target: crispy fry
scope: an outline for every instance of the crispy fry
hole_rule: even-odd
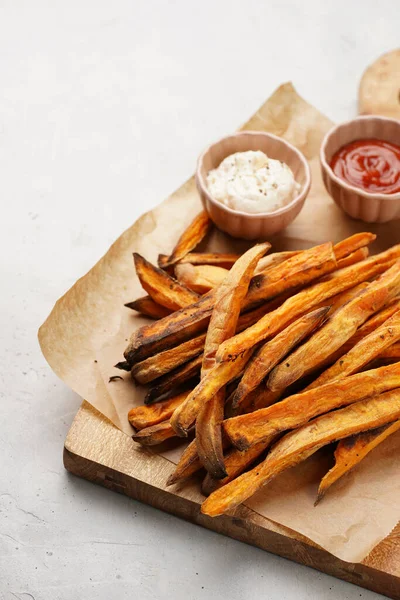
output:
[[[229,272],[228,270],[221,267],[210,265],[201,265],[195,266],[188,263],[177,264],[175,268],[175,274],[179,282],[195,292],[202,294],[218,286],[225,278]]]
[[[357,296],[358,296],[361,291],[368,287],[369,283],[367,282],[363,282],[343,292],[342,292],[331,298],[329,300],[330,309],[329,314],[333,314],[335,312],[345,304]]]
[[[246,399],[239,407],[239,409],[235,415],[235,413],[228,416],[236,416],[236,414],[241,414],[246,414],[270,406],[276,402],[280,399],[282,395],[282,391],[277,392],[273,392],[266,387],[262,382],[258,387],[249,394]]]
[[[338,261],[338,269],[340,269],[357,263],[365,259],[369,256],[369,250],[366,246],[355,251],[347,256],[343,258]]]
[[[235,332],[237,325],[242,304],[246,296],[250,283],[254,269],[259,259],[267,252],[270,247],[270,243],[262,243],[254,246],[241,256],[229,272],[228,275],[216,290],[214,297],[214,307],[207,332],[202,369],[202,374],[206,374],[215,364],[216,353],[219,345],[226,339],[232,336]]]
[[[145,446],[153,446],[161,443],[171,438],[176,437],[176,433],[174,431],[171,427],[168,421],[164,421],[166,422],[159,423],[153,426],[145,428],[134,434],[132,437],[133,440]]]
[[[203,467],[197,451],[196,440],[194,439],[189,444],[183,453],[175,470],[167,480],[167,486],[172,485],[178,482],[186,479]]]
[[[268,441],[257,444],[244,451],[240,451],[235,448],[230,448],[224,458],[226,470],[227,474],[225,478],[219,480],[214,478],[208,473],[205,478],[202,485],[202,493],[207,496],[217,489],[225,485],[236,478],[255,462],[271,444],[274,438],[272,437]]]
[[[391,435],[400,429],[400,420],[394,421],[394,423],[351,436],[339,441],[334,454],[335,458],[335,464],[322,479],[320,483],[316,500],[315,505],[321,500],[331,486],[340,478],[351,470],[365,458],[370,452]]]
[[[282,252],[271,253],[260,259],[255,269],[254,274],[259,274],[268,270],[269,269],[278,265],[295,255],[300,253],[300,251],[286,251]]]
[[[185,363],[194,357],[198,356],[203,352],[206,334],[202,334],[181,344],[174,348],[163,351],[156,355],[134,365],[131,370],[132,377],[140,384],[146,384],[172,371],[181,365]]]
[[[144,315],[154,319],[159,319],[164,317],[170,314],[171,310],[157,303],[149,296],[144,296],[134,301],[125,304],[124,306],[131,309],[136,311]]]
[[[354,335],[347,341],[342,346],[319,365],[319,368],[324,368],[332,365],[348,352],[360,341],[384,323],[389,318],[400,309],[400,301],[396,298],[384,308],[368,319],[362,326],[358,328]],[[390,353],[390,347],[383,354],[386,352]],[[392,348],[396,345],[394,344]]]
[[[326,370],[313,382],[306,389],[311,389],[332,381],[351,375],[360,370],[371,361],[381,355],[390,346],[400,339],[400,310],[374,331],[361,340],[346,354],[342,356],[339,360]]]
[[[251,356],[253,350],[249,350],[242,354],[235,360],[228,362],[216,364],[200,382],[186,400],[174,413],[170,421],[177,434],[181,436],[186,436],[189,429],[195,420],[201,406],[207,402],[225,385],[231,380],[236,378],[243,369]]]
[[[309,282],[325,274],[333,271],[337,266],[332,244],[327,243],[303,251],[293,256],[282,263],[267,270],[267,272],[256,275],[251,282],[245,304],[246,307],[252,307],[267,299],[274,297],[287,290],[301,285],[305,285]]]
[[[242,450],[266,439],[271,435],[301,426],[309,420],[323,413],[351,404],[369,396],[381,393],[400,386],[400,364],[395,364],[359,373],[289,397],[267,408],[226,420],[223,424],[224,431],[234,446]]]
[[[206,211],[203,211],[197,215],[180,237],[172,253],[168,259],[162,261],[162,269],[175,264],[185,257],[185,256],[199,244],[208,232],[211,226],[211,221]]]
[[[228,269],[228,271],[240,256],[239,254],[221,253],[189,253],[184,258],[179,261],[179,264],[207,265],[213,265]],[[163,265],[168,261],[168,256],[160,254],[158,262],[160,268],[164,268]]]
[[[359,249],[369,245],[371,243],[376,239],[376,235],[369,232],[361,232],[343,240],[335,245],[334,248],[336,259],[339,260],[353,253]]]
[[[263,463],[213,493],[202,505],[202,512],[211,516],[216,516],[236,507],[279,474],[285,470],[300,463],[325,445],[348,436],[382,426],[393,422],[400,418],[400,389],[396,389],[321,416],[300,428],[285,435],[272,449]]]
[[[124,353],[125,358],[131,365],[148,357],[152,356],[165,349],[169,348],[187,340],[202,332],[206,329],[212,311],[214,290],[203,296],[195,303],[185,308],[176,311],[167,317],[149,325],[145,326],[134,332]]]
[[[243,376],[237,388],[232,401],[232,411],[237,412],[249,393],[253,391],[279,362],[297,345],[309,334],[322,323],[330,307],[322,307],[311,312],[301,317],[290,325],[270,341],[265,343],[253,356],[246,368]]]
[[[189,361],[180,367],[158,379],[155,385],[149,389],[145,397],[144,402],[146,404],[151,404],[172,390],[181,386],[199,375],[202,361],[202,357],[201,355]]]
[[[149,405],[143,405],[132,408],[128,414],[128,420],[133,427],[138,430],[153,426],[169,419],[177,406],[183,402],[189,393],[189,390],[171,398],[170,399]]]
[[[266,338],[271,337],[287,326],[291,321],[336,295],[383,272],[393,265],[396,259],[400,257],[400,244],[387,251],[367,259],[359,263],[332,273],[308,288],[287,299],[280,308],[268,314],[253,326],[223,343],[218,352],[217,358],[222,361],[228,360]]]
[[[338,262],[338,268],[342,268],[351,264],[354,264],[367,257],[369,253],[367,246],[376,239],[376,235],[364,231],[364,233],[356,234],[340,242],[333,247],[336,258]],[[271,254],[261,259],[256,268],[255,275],[273,266],[275,266],[297,254],[300,254],[301,251],[285,251]]]
[[[155,323],[142,327],[132,335],[129,343],[124,353],[125,358],[131,365],[161,351],[184,341],[205,330],[213,308],[215,290],[211,290],[195,303],[179,310]],[[249,290],[244,303],[244,310],[247,311],[255,305],[261,304],[300,285],[304,285],[328,272],[332,271],[337,264],[330,243],[303,252],[262,274],[253,277]],[[331,295],[343,291],[340,287],[338,292],[334,291]],[[377,268],[374,273],[378,272]]]
[[[205,377],[215,365],[215,356],[220,343],[234,334],[236,329],[242,304],[247,293],[251,278],[258,261],[270,247],[270,243],[263,243],[251,248],[239,258],[226,277],[216,291],[214,307],[207,333],[203,358],[201,377]],[[199,405],[196,424],[196,443],[200,459],[205,468],[213,477],[218,479],[226,476],[223,457],[221,425],[224,415],[225,389],[221,388],[203,406]]]
[[[142,286],[155,302],[170,309],[175,310],[190,305],[198,299],[199,295],[187,288],[174,279],[164,271],[154,266],[138,253],[133,253],[136,271]]]
[[[272,392],[262,383],[260,384],[251,392],[247,396],[235,410],[232,405],[236,389],[239,381],[234,388],[230,396],[226,401],[225,406],[225,419],[254,411],[271,405],[281,397],[282,393]]]
[[[201,407],[197,415],[196,422],[196,447],[201,463],[212,476],[216,479],[223,479],[227,474],[225,468],[223,450],[221,424],[224,418],[225,388],[223,387],[213,396],[211,400]]]
[[[353,346],[359,341],[364,338],[384,323],[397,312],[400,308],[400,300],[396,298],[385,307],[381,310],[368,319],[357,331],[355,335],[350,340]]]
[[[379,357],[379,358],[388,359],[393,359],[397,360],[400,359],[400,343],[395,343],[384,351]]]
[[[373,282],[355,298],[349,302],[333,315],[326,324],[305,343],[297,349],[270,373],[267,385],[273,391],[284,389],[304,375],[310,372],[342,346],[370,316],[376,312],[400,292],[400,261],[399,261],[377,280]]]

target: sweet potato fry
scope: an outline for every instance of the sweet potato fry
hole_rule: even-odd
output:
[[[330,315],[334,313],[345,304],[357,296],[358,296],[361,291],[368,287],[369,283],[367,282],[363,282],[329,299],[329,303],[330,307],[329,313]]]
[[[252,445],[267,439],[272,435],[301,426],[309,420],[321,414],[359,401],[369,396],[381,393],[400,386],[400,364],[395,364],[359,373],[289,397],[267,408],[251,413],[228,419],[223,424],[223,429],[233,445],[242,451]]]
[[[163,261],[163,268],[173,265],[177,263],[199,244],[208,232],[211,226],[211,221],[206,211],[199,213],[180,237],[170,257],[165,261]]]
[[[240,254],[222,253],[192,253],[187,254],[187,255],[179,261],[179,264],[206,265],[213,265],[228,269],[229,270],[240,256]],[[162,269],[165,263],[168,259],[168,257],[164,255],[159,255],[159,265]]]
[[[232,411],[236,412],[247,397],[249,393],[253,391],[278,363],[297,345],[309,334],[321,324],[329,310],[329,306],[317,309],[301,317],[276,336],[270,341],[265,343],[253,356],[246,367],[244,374],[234,394],[232,402]]]
[[[323,368],[331,366],[340,359],[356,345],[360,341],[384,323],[389,318],[400,309],[400,301],[396,299],[391,302],[384,308],[368,319],[362,326],[358,328],[354,335],[347,341],[335,352],[331,355],[324,362],[319,365],[319,368]],[[383,354],[391,352],[391,348],[395,348],[396,344],[392,344],[394,345],[387,349]]]
[[[325,384],[331,381],[339,380],[360,370],[371,361],[379,356],[390,346],[400,339],[400,310],[379,327],[357,343],[349,352],[345,354],[329,368],[322,373],[318,378],[307,387],[307,389],[312,389]]]
[[[400,310],[400,300],[396,298],[385,307],[371,317],[359,328],[354,336],[350,340],[353,346],[359,341],[364,338],[383,324],[399,310]]]
[[[264,462],[238,478],[212,493],[202,506],[202,513],[212,516],[223,514],[239,505],[274,478],[285,470],[303,461],[322,447],[334,441],[397,421],[400,416],[400,388],[390,391],[356,403],[341,409],[321,416],[300,428],[287,434],[277,442],[268,455]]]
[[[388,359],[399,360],[400,358],[400,343],[395,343],[384,351],[379,357],[379,358]]]
[[[337,262],[333,251],[333,247],[331,243],[327,243],[303,251],[295,255],[278,265],[267,270],[267,272],[256,275],[251,282],[245,304],[247,308],[255,306],[261,302],[278,295],[287,290],[301,285],[305,285],[309,282],[325,274],[333,271],[337,266]],[[290,281],[290,288],[287,286]]]
[[[369,256],[369,251],[367,247],[363,247],[355,251],[347,256],[343,258],[338,261],[338,269],[340,269],[357,263],[365,259]]]
[[[332,273],[313,285],[299,292],[284,302],[280,308],[268,314],[253,326],[223,343],[219,349],[217,358],[222,361],[228,360],[264,339],[271,337],[287,326],[291,321],[336,295],[360,283],[368,280],[391,267],[400,256],[400,244],[387,251],[367,259],[359,263]]]
[[[216,290],[214,307],[206,336],[201,375],[203,379],[215,365],[215,358],[217,350],[220,344],[235,333],[242,304],[246,295],[255,268],[259,260],[270,247],[269,242],[252,247],[238,259],[220,285]],[[221,430],[221,423],[224,417],[225,390],[221,387],[203,406],[199,405],[196,424],[196,442],[200,460],[208,472],[215,478],[221,478],[226,476],[223,459],[223,454]]]
[[[200,265],[196,266],[189,263],[175,265],[175,274],[178,281],[194,292],[201,294],[205,293],[221,284],[229,272],[228,270],[218,266],[208,265]]]
[[[201,463],[214,479],[223,479],[227,474],[225,469],[224,460],[222,439],[221,424],[224,418],[225,387],[223,387],[206,403],[200,408],[196,418],[196,447]]]
[[[391,435],[400,429],[400,420],[394,421],[394,423],[351,436],[339,441],[334,454],[335,458],[335,464],[322,479],[320,483],[316,500],[315,505],[321,500],[331,486],[363,460],[370,452]]]
[[[328,322],[305,343],[297,349],[270,373],[267,385],[273,391],[284,389],[314,369],[343,345],[370,316],[376,312],[400,292],[400,260],[377,280],[373,282],[355,298],[345,305],[330,318]]]
[[[154,266],[138,253],[133,253],[136,271],[142,286],[155,302],[170,309],[175,310],[190,305],[198,299],[198,294],[187,288],[174,279],[164,271]]]
[[[265,254],[270,247],[269,243],[257,244],[251,248],[239,258],[219,287],[216,290],[214,297],[214,306],[209,325],[206,337],[203,363],[202,368],[202,374],[206,374],[215,364],[215,359],[217,350],[220,344],[235,333],[239,317],[242,304],[246,296],[255,267],[261,256]]]
[[[145,446],[152,446],[160,444],[165,441],[171,438],[176,437],[176,433],[174,431],[171,427],[168,421],[164,421],[166,422],[159,423],[153,426],[142,429],[139,432],[135,433],[132,437],[133,440]]]
[[[376,239],[376,235],[366,232],[360,234],[356,234],[340,242],[333,247],[336,258],[338,262],[338,269],[360,261],[368,256],[369,252],[367,245]],[[255,270],[255,274],[265,271],[273,266],[276,266],[295,255],[301,253],[301,251],[284,251],[270,254],[260,260]],[[345,261],[348,261],[347,265]]]
[[[349,255],[353,253],[359,249],[369,245],[371,243],[376,239],[376,235],[369,232],[361,232],[343,240],[334,245],[334,249],[336,258],[338,261]]]
[[[215,479],[208,473],[205,478],[202,485],[202,493],[207,496],[217,489],[225,485],[236,478],[255,462],[267,449],[275,438],[271,436],[271,440],[257,444],[244,451],[240,451],[235,448],[230,448],[224,457],[226,471],[227,475],[222,479]]]
[[[195,420],[201,406],[210,400],[221,388],[240,374],[251,356],[252,350],[244,353],[232,361],[216,364],[200,382],[182,405],[176,409],[170,421],[177,434],[181,436],[186,436],[189,429]]]
[[[176,468],[167,481],[168,486],[184,480],[186,479],[203,467],[197,451],[196,440],[194,439],[189,444],[183,453]]]
[[[295,255],[301,253],[298,251],[286,251],[282,252],[271,253],[260,259],[255,269],[254,274],[259,274],[268,270],[269,269],[278,265]]]
[[[178,388],[192,379],[199,376],[202,362],[202,357],[201,355],[189,361],[180,367],[158,379],[155,385],[149,389],[145,397],[144,402],[146,404],[150,404],[156,401],[173,389]]]
[[[189,390],[171,398],[170,399],[149,405],[143,405],[132,408],[128,414],[128,420],[133,427],[138,430],[153,426],[169,419],[178,405],[183,402],[189,393]]]
[[[134,332],[124,353],[125,358],[131,365],[166,349],[188,340],[198,334],[204,332],[207,327],[213,307],[213,298],[214,290],[203,296],[195,303],[187,307],[174,312],[170,315],[149,325],[145,326]]]
[[[172,371],[181,365],[187,362],[194,357],[198,356],[203,352],[205,339],[206,334],[202,334],[179,345],[174,348],[163,351],[154,356],[147,359],[132,366],[131,373],[133,378],[140,384],[146,384]]]
[[[262,382],[258,387],[249,394],[243,403],[241,403],[237,411],[232,411],[232,414],[226,415],[226,418],[242,414],[246,414],[260,409],[269,407],[280,399],[282,395],[283,391],[273,392],[266,387]]]
[[[131,309],[136,311],[148,317],[155,319],[159,319],[164,317],[170,314],[171,310],[157,303],[149,296],[144,296],[134,301],[125,304],[124,306]]]

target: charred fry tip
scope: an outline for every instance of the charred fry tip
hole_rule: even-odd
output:
[[[135,301],[130,301],[132,302],[125,303],[124,306],[130,309],[135,310]]]
[[[169,486],[176,484],[175,483],[179,481],[179,476],[176,475],[174,471],[168,478],[166,482],[166,485]]]
[[[247,451],[251,446],[251,445],[247,439],[241,437],[237,438],[231,438],[229,435],[229,431],[228,433],[225,429],[225,432],[233,446],[238,450],[244,452],[242,451]]]
[[[114,365],[114,368],[120,369],[129,372],[131,369],[131,367],[128,361],[120,361]]]
[[[321,318],[331,311],[332,305],[326,305],[317,309],[311,313],[309,313],[310,317],[312,315],[314,318],[320,316]]]
[[[174,421],[170,421],[171,426],[175,432],[178,437],[183,437],[181,438],[188,437],[188,435],[190,430],[185,428],[181,426],[179,422]]]
[[[217,461],[214,460],[212,465],[207,465],[207,471],[212,479],[215,480],[221,480],[228,476],[224,463],[219,462],[221,461]]]
[[[314,507],[316,507],[320,502],[323,499],[324,495],[325,492],[322,490],[318,490],[318,492],[314,503]]]

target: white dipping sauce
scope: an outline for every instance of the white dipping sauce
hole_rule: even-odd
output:
[[[253,214],[262,213],[271,213],[291,202],[300,190],[300,185],[295,180],[292,172],[288,165],[277,160],[271,159],[262,151],[247,151],[233,154],[224,159],[218,167],[207,174],[207,184],[210,193],[215,200],[233,209]]]

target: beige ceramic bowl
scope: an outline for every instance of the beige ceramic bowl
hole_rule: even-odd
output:
[[[388,118],[375,116],[362,116],[334,127],[326,135],[321,145],[320,156],[322,171],[322,176],[327,190],[335,202],[350,216],[370,223],[374,222],[383,223],[400,218],[400,193],[393,194],[371,193],[350,185],[334,174],[329,164],[335,152],[345,144],[358,139],[373,138],[390,142],[399,145],[400,141],[400,121]]]
[[[309,166],[304,156],[292,145],[280,138],[264,132],[242,132],[224,138],[208,147],[199,157],[196,174],[196,183],[204,206],[215,224],[222,230],[235,237],[247,239],[260,239],[265,238],[282,230],[290,224],[300,212],[310,188],[311,178]],[[206,178],[209,171],[219,166],[226,157],[237,152],[249,151],[250,150],[261,150],[271,158],[285,162],[292,170],[296,181],[302,186],[299,193],[288,205],[271,213],[252,214],[234,210],[214,200],[207,188]]]

